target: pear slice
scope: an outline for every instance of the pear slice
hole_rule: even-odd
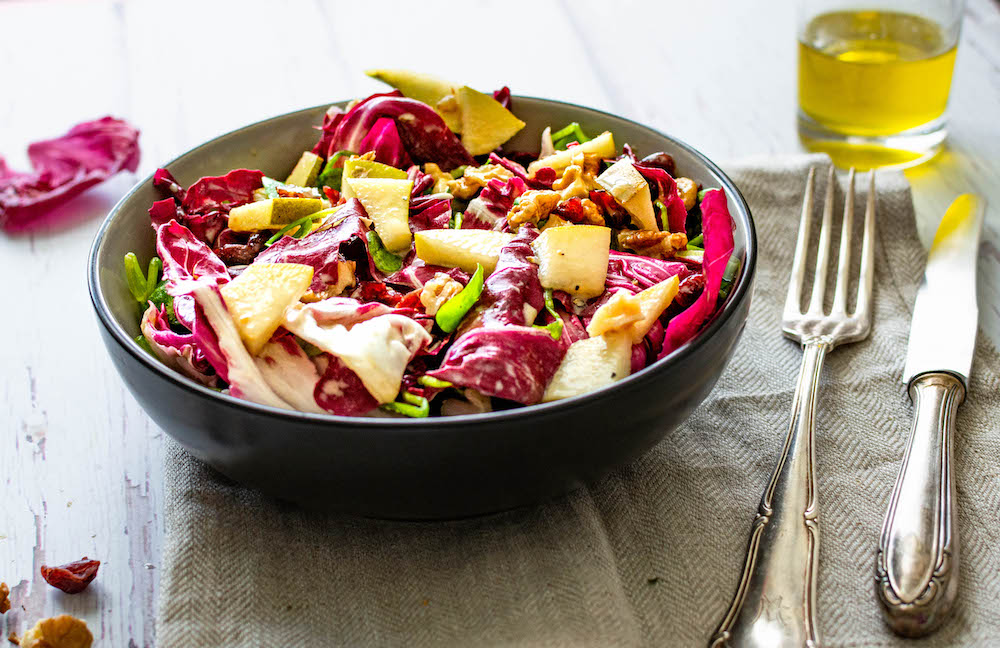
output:
[[[345,182],[364,208],[384,246],[390,252],[398,253],[408,251],[412,240],[412,235],[408,225],[409,205],[409,198],[413,185],[411,180],[367,177],[369,178],[345,178]]]
[[[253,355],[257,355],[280,325],[287,307],[297,302],[309,287],[313,276],[313,268],[309,265],[282,263],[262,263],[250,264],[237,278],[219,288],[221,295],[247,349]]]
[[[353,156],[344,162],[342,179],[355,178],[385,178],[405,180],[407,176],[406,172],[386,164]],[[356,196],[348,182],[342,182],[341,192],[342,198],[349,199]]]
[[[533,177],[538,168],[549,167],[559,172],[563,170],[571,164],[574,157],[579,153],[604,159],[614,158],[617,151],[611,131],[605,131],[600,135],[588,141],[573,147],[553,153],[553,154],[530,163],[527,169],[529,176]]]
[[[574,225],[545,229],[532,244],[539,264],[538,274],[542,287],[565,291],[576,297],[585,300],[604,293],[608,264],[610,240],[610,228],[590,225]]]
[[[401,69],[375,69],[366,71],[366,75],[383,82],[401,91],[404,96],[423,102],[436,110],[441,116],[452,131],[461,132],[461,118],[457,110],[454,100],[441,101],[456,94],[453,84],[434,76]]]
[[[323,203],[322,199],[302,198],[275,198],[254,202],[234,208],[229,213],[228,225],[233,231],[244,232],[249,232],[267,229],[277,229],[303,217],[317,212],[323,209]]]
[[[293,185],[299,187],[312,187],[315,182],[323,163],[323,159],[319,156],[309,151],[304,151],[298,162],[286,180],[284,184]]]
[[[542,401],[547,402],[585,394],[627,377],[631,370],[631,355],[632,343],[627,334],[617,333],[592,337],[574,342],[567,351],[558,369],[547,386]]]
[[[632,217],[633,222],[641,229],[646,230],[659,231],[653,208],[649,185],[629,159],[624,158],[614,164],[596,178],[597,183],[609,193]]]
[[[472,89],[467,86],[458,89],[457,97],[462,123],[462,143],[471,155],[482,155],[492,151],[512,137],[524,127],[525,123],[515,116],[492,97]]]
[[[479,229],[458,230],[448,229],[432,229],[418,232],[414,235],[417,256],[427,264],[448,267],[457,267],[471,273],[476,271],[477,264],[482,266],[486,275],[490,274],[495,268],[498,261],[501,248],[515,238],[513,234]]]

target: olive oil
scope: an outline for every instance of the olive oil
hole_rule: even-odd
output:
[[[891,135],[919,127],[942,116],[946,108],[956,53],[956,43],[947,41],[945,29],[927,18],[903,13],[872,11],[850,11],[822,14],[808,24],[799,47],[799,103],[804,113],[827,128],[850,135],[874,136]]]

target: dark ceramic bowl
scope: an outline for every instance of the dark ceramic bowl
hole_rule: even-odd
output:
[[[515,112],[528,124],[511,143],[512,149],[535,150],[543,127],[578,121],[588,133],[611,130],[619,147],[627,141],[641,155],[663,150],[675,157],[678,173],[710,187],[724,187],[735,224],[736,255],[742,260],[741,272],[723,308],[695,339],[646,369],[604,389],[573,399],[480,415],[421,419],[354,418],[293,412],[251,403],[207,389],[159,363],[136,344],[138,311],[123,279],[122,258],[130,250],[147,259],[155,252],[147,209],[158,197],[146,177],[115,206],[97,234],[88,263],[89,290],[105,344],[122,379],[154,421],[192,453],[235,481],[305,506],[389,518],[451,518],[486,513],[531,504],[574,489],[642,455],[684,421],[709,393],[726,366],[747,319],[756,262],[756,240],[749,208],[735,185],[715,164],[689,146],[640,124],[584,107],[535,98],[514,97]],[[317,106],[253,124],[211,140],[165,165],[183,185],[239,167],[261,169],[266,175],[282,177],[314,142],[326,106]]]

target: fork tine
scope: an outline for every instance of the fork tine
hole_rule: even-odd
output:
[[[835,174],[834,167],[831,165],[828,177],[826,194],[821,229],[818,246],[815,275],[811,299],[808,314],[820,316],[824,315],[823,300],[824,300],[829,261],[832,217],[834,200],[834,190]]]
[[[805,258],[808,251],[808,246],[813,207],[815,172],[815,167],[811,167],[807,177],[796,247],[794,253],[793,262],[785,305],[785,318],[801,315],[801,291],[806,267]]]
[[[871,307],[874,273],[874,245],[876,222],[876,207],[875,174],[874,168],[869,175],[869,188],[866,206],[863,244],[857,302],[855,313],[866,327],[869,325],[871,316]]]
[[[848,185],[845,201],[840,247],[837,281],[835,291],[835,296],[831,313],[841,315],[846,314],[847,302],[847,291],[850,280],[850,268],[851,246],[854,212],[855,184],[855,168],[851,167],[849,172]]]

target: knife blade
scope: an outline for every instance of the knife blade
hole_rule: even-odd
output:
[[[957,198],[947,210],[939,226],[929,253],[925,273],[917,294],[913,312],[907,357],[902,379],[907,384],[919,374],[931,371],[947,371],[959,376],[966,384],[972,362],[978,318],[976,295],[976,262],[984,211],[983,201],[973,194],[963,194]]]
[[[976,263],[985,206],[981,198],[965,193],[953,202],[942,219],[929,252],[927,264],[914,307],[903,379],[914,406],[913,420],[903,459],[890,499],[880,537],[876,561],[876,587],[885,620],[896,633],[908,636],[922,636],[934,630],[947,618],[958,591],[959,546],[952,465],[953,436],[958,407],[964,401],[974,353],[978,314],[976,299]]]

